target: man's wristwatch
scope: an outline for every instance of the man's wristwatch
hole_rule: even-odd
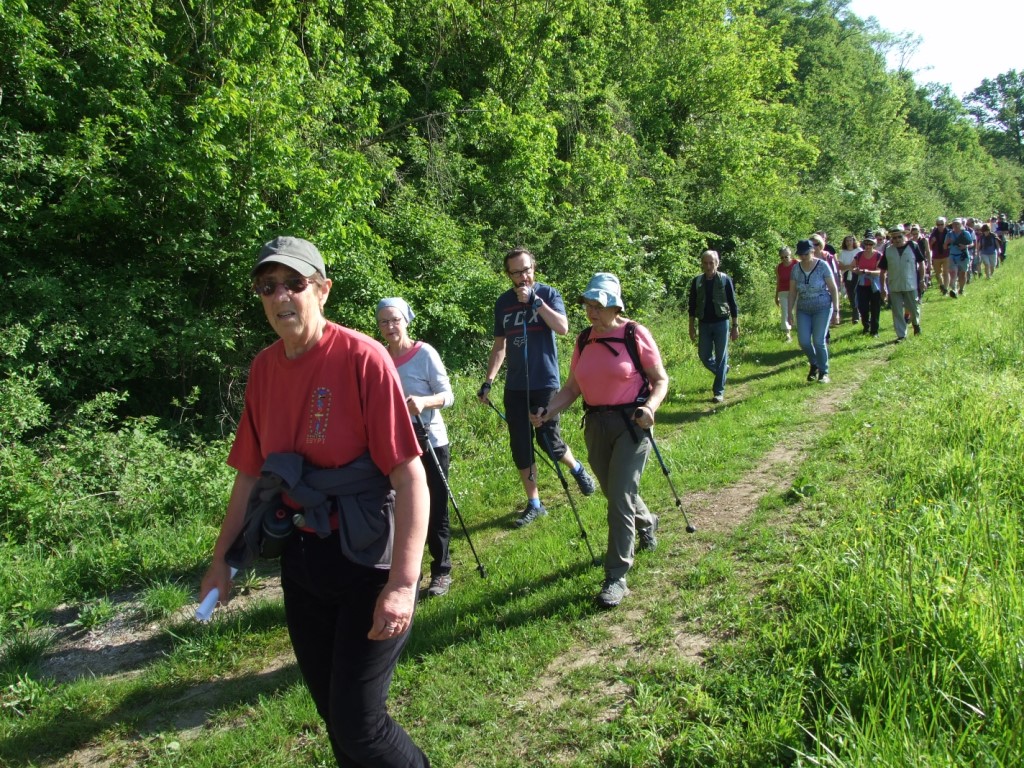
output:
[[[543,304],[542,298],[535,297],[532,303],[532,309],[539,310]]]

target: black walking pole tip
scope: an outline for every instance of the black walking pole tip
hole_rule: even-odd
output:
[[[686,532],[689,533],[694,533],[696,532],[696,528],[692,525],[687,523],[686,528]]]

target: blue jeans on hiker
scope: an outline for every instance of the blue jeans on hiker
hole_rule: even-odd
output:
[[[701,321],[698,326],[698,355],[701,362],[715,376],[712,388],[714,396],[723,395],[728,367],[728,343],[731,324],[730,319],[726,318],[715,322],[707,322]]]
[[[810,364],[816,367],[823,376],[829,373],[829,358],[826,340],[833,309],[831,304],[820,310],[810,312],[802,310],[798,302],[796,313],[796,320],[799,345],[806,355]]]
[[[281,559],[281,576],[287,626],[300,671],[318,712],[325,724],[337,765],[343,768],[426,768],[430,761],[387,712],[388,689],[401,653],[409,637],[409,631],[391,640],[368,640],[376,599],[388,578],[388,571],[358,565],[344,558],[337,530],[321,540],[316,534],[296,531],[289,541]]]

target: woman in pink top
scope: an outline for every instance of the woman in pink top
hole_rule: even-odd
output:
[[[667,393],[668,380],[658,348],[647,329],[623,316],[624,307],[619,280],[612,273],[596,273],[581,296],[591,327],[582,333],[575,346],[568,379],[546,408],[541,408],[532,417],[535,428],[559,414],[583,395],[585,406],[585,435],[589,461],[607,501],[609,531],[604,583],[597,599],[603,607],[615,607],[629,593],[625,577],[633,562],[635,540],[639,531],[640,549],[654,550],[658,517],[649,511],[639,494],[639,481],[652,445],[645,432],[653,427],[655,413]]]

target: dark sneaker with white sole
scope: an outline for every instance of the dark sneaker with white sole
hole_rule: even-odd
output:
[[[547,509],[542,505],[535,507],[528,503],[524,509],[522,515],[515,522],[515,527],[523,527],[531,523],[540,517],[547,515]]]
[[[617,579],[606,578],[602,589],[597,597],[598,603],[604,607],[616,607],[630,592],[623,576]]]

